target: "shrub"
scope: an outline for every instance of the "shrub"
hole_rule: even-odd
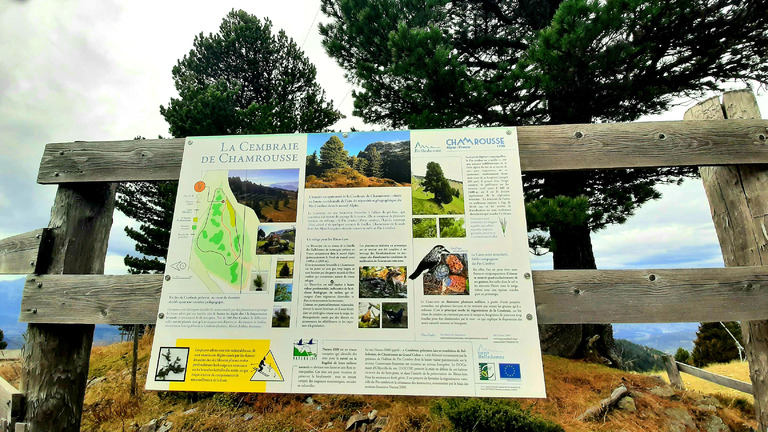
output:
[[[509,402],[493,399],[479,399],[447,398],[434,401],[431,408],[432,414],[447,418],[453,425],[457,432],[469,431],[478,432],[564,432],[563,428],[554,422],[535,416],[528,411],[521,408],[517,402]]]
[[[674,356],[675,361],[682,363],[688,363],[690,359],[690,353],[685,349],[681,347],[679,347]]]

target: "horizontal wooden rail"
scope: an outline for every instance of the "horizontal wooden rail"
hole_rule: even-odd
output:
[[[18,421],[23,420],[24,398],[23,393],[18,390],[1,377],[0,378],[0,419],[6,420],[6,424],[11,425]]]
[[[724,120],[720,121],[688,121],[526,126],[518,128],[522,172],[625,168],[637,168],[768,163],[768,120]],[[178,180],[184,144],[184,139],[161,140],[139,140],[92,142],[56,143],[46,145],[38,176],[38,183],[139,181],[144,180]]]
[[[727,321],[761,319],[768,317],[768,266],[754,267],[700,269],[620,270],[563,270],[533,271],[533,277],[539,323],[602,323]],[[20,321],[40,323],[88,323],[131,324],[152,323],[156,321],[163,275],[36,275],[28,277],[24,290]]]
[[[29,274],[34,272],[37,261],[39,248],[43,234],[43,228],[33,231],[0,240],[0,274]]]
[[[6,349],[4,350],[0,350],[0,363],[7,361],[13,361],[21,359],[21,349]]]
[[[720,375],[716,374],[679,362],[675,362],[679,371],[690,374],[705,380],[739,391],[750,394],[753,394],[753,387],[751,383],[745,382]]]

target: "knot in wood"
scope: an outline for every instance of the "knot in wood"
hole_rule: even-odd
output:
[[[574,288],[572,291],[573,294],[575,295],[579,295],[581,294],[581,290],[578,288]]]
[[[654,281],[656,280],[656,275],[652,274],[651,273],[648,277],[648,280],[653,282]]]
[[[581,131],[577,131],[574,133],[574,137],[578,139],[582,138],[584,136],[582,132]]]

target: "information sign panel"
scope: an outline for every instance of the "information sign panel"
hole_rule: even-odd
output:
[[[190,137],[186,142],[147,387],[155,390],[543,397],[545,392],[528,248],[516,132],[514,128],[465,129],[210,137]]]

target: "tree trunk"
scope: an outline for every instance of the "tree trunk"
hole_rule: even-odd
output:
[[[553,324],[539,326],[541,348],[543,353],[568,358],[585,358],[617,368],[621,366],[621,361],[616,351],[611,324]],[[596,269],[596,265],[591,240],[591,235],[589,227],[585,225],[580,226],[550,227],[550,235],[553,242],[553,259],[554,269]]]

